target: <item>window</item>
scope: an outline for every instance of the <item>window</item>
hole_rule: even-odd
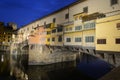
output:
[[[10,40],[7,41],[10,42]]]
[[[53,28],[52,33],[55,33],[56,31],[56,29],[54,29]]]
[[[10,36],[7,37],[10,38]]]
[[[85,23],[84,25],[84,29],[94,29],[95,27],[95,22],[90,22],[92,23]]]
[[[87,13],[88,11],[88,6],[83,8],[83,12]]]
[[[106,44],[106,39],[97,39],[97,44]]]
[[[75,30],[81,30],[82,28],[82,26],[75,26]]]
[[[81,42],[81,38],[80,37],[76,37],[75,40],[75,42]]]
[[[118,2],[118,0],[111,0],[111,5],[117,4]]]
[[[65,14],[65,19],[68,19],[69,17],[69,13]]]
[[[65,28],[65,31],[72,31],[72,27],[67,27],[69,28]]]
[[[71,42],[71,38],[66,38],[66,42]]]
[[[117,23],[116,27],[118,31],[119,29],[120,31],[120,23]]]
[[[59,36],[58,38],[58,42],[62,42],[62,36]]]
[[[50,38],[48,38],[47,40],[49,43],[50,39]]]
[[[62,27],[58,27],[57,30],[57,32],[62,32],[63,30],[63,28]]]
[[[53,23],[57,22],[56,21],[56,18],[53,18]]]
[[[51,23],[47,24],[46,23],[45,28],[50,28],[51,27]]]
[[[94,42],[94,36],[86,36],[85,38],[85,42]]]
[[[47,31],[47,34],[50,34],[50,31]]]
[[[52,38],[53,43],[55,40],[55,38]]]
[[[116,44],[120,44],[120,38],[116,38]]]

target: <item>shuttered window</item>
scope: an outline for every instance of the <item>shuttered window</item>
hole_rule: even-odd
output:
[[[85,42],[94,42],[94,36],[86,36],[85,38]]]
[[[97,39],[97,44],[106,44],[106,39]]]
[[[75,40],[75,42],[81,42],[82,41],[80,37],[76,37]]]
[[[120,44],[120,38],[116,38],[116,44]]]
[[[66,42],[71,42],[71,38],[66,38]]]

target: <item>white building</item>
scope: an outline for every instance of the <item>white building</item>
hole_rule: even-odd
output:
[[[19,30],[22,34],[23,32],[23,38],[24,38],[23,40],[27,39],[28,35],[30,34],[33,29],[34,28],[38,26],[36,25],[44,25],[46,22],[46,24],[54,22],[52,21],[55,20],[55,26],[57,26],[57,24],[61,24],[69,21],[73,21],[74,20],[73,15],[79,13],[86,12],[88,14],[97,13],[95,12],[103,13],[107,16],[115,15],[116,14],[120,13],[120,0],[79,0],[65,7],[61,8],[61,9],[54,12],[42,18],[32,22],[31,23],[24,26]]]

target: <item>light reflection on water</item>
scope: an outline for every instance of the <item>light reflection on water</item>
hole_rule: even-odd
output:
[[[69,62],[60,63],[52,64],[44,66],[28,66],[28,55],[26,53],[28,52],[22,52],[18,55],[14,55],[10,56],[9,53],[10,52],[0,52],[0,80],[31,80],[96,80],[104,75],[112,69],[110,64],[107,63],[95,57],[91,56],[87,54],[82,54],[78,62],[75,61]],[[3,77],[6,76],[7,76],[6,79]],[[17,77],[17,79],[14,78]]]
[[[112,69],[111,65],[97,58],[87,54],[83,54],[77,63],[76,61],[73,62],[69,62],[61,63],[53,64],[45,66],[29,66],[28,71],[29,80],[96,80],[98,79],[107,73]]]
[[[26,73],[27,72],[28,64],[27,66],[28,62],[28,56],[25,51],[20,53],[19,55],[17,54],[12,54],[12,56],[10,52],[5,52],[1,51],[0,54],[0,80],[19,80],[17,79],[22,80],[22,79],[26,80],[24,78],[26,78],[26,79],[27,80],[27,77],[28,77]]]

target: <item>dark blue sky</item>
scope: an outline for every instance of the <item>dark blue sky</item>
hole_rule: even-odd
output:
[[[18,27],[20,27],[29,23],[36,19],[37,19],[54,11],[60,9],[60,8],[65,6],[71,3],[77,1],[75,0],[0,0],[0,21],[7,23],[8,22],[13,22],[17,23]]]

